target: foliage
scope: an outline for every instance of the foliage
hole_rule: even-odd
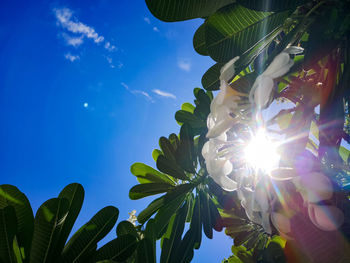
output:
[[[139,243],[147,238],[148,234],[142,235],[142,231],[138,233],[130,222],[122,221],[117,227],[117,237],[97,250],[97,243],[110,232],[116,223],[119,213],[118,209],[112,206],[108,206],[100,210],[67,241],[82,206],[84,195],[84,189],[80,184],[74,183],[65,187],[56,198],[49,199],[40,206],[34,218],[30,204],[26,196],[13,185],[0,185],[0,262],[12,263],[75,262],[123,262],[136,254],[135,250],[139,251]]]
[[[349,55],[350,1],[266,1],[206,1],[145,0],[149,9],[158,18],[167,22],[179,21],[196,18],[203,18],[203,23],[194,34],[193,43],[194,48],[200,55],[209,56],[216,62],[203,76],[202,83],[204,90],[198,88],[194,89],[195,101],[194,105],[185,103],[174,117],[181,127],[179,135],[173,133],[167,137],[161,137],[159,141],[160,148],[153,151],[153,155],[158,171],[144,164],[136,163],[131,167],[131,171],[137,178],[140,184],[133,187],[130,191],[130,199],[136,199],[163,193],[138,215],[138,222],[143,225],[150,220],[154,220],[156,227],[156,238],[161,240],[161,262],[189,262],[193,256],[193,249],[199,249],[203,231],[208,238],[212,238],[213,229],[219,231],[225,227],[225,233],[234,239],[233,254],[226,262],[286,262],[287,250],[291,249],[292,241],[285,242],[274,228],[271,236],[265,233],[260,225],[255,224],[247,218],[235,193],[224,192],[209,176],[201,151],[206,139],[206,122],[213,96],[211,92],[220,89],[220,70],[225,63],[238,55],[239,59],[234,65],[236,73],[229,85],[240,94],[248,94],[257,76],[263,72],[276,56],[290,45],[302,45],[305,50],[304,54],[294,57],[294,65],[286,75],[275,82],[278,89],[273,95],[279,102],[287,100],[295,104],[294,108],[282,111],[268,121],[268,125],[278,124],[280,134],[289,137],[299,134],[303,135],[282,147],[285,165],[295,165],[290,162],[306,150],[316,155],[324,171],[339,185],[338,206],[346,204],[349,150],[339,145],[342,139],[349,141],[349,117],[348,104],[350,92],[346,85],[349,81]],[[345,222],[342,230],[346,236],[350,235]],[[315,108],[320,104],[320,114],[315,114]],[[336,119],[338,124],[325,126]],[[304,250],[298,247],[300,256]]]

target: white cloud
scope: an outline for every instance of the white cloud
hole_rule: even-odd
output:
[[[69,35],[65,33],[62,34],[62,35],[68,45],[70,45],[76,47],[80,46],[83,42],[83,36],[78,37],[74,37]]]
[[[133,94],[135,95],[138,94],[142,95],[149,101],[154,102],[152,97],[146,92],[141,90],[134,90],[130,89],[128,85],[126,83],[122,82],[120,84],[128,91]]]
[[[57,23],[68,31],[72,33],[79,34],[88,38],[93,39],[94,43],[99,43],[104,41],[104,37],[99,35],[95,30],[95,29],[79,21],[74,17],[73,18],[73,13],[70,9],[66,8],[61,8],[59,9],[54,9],[55,15],[56,15]]]
[[[160,96],[168,98],[176,99],[176,96],[174,94],[167,92],[157,89],[156,89],[152,90],[152,91]]]
[[[129,90],[129,86],[125,83],[123,82],[119,83],[127,90]]]
[[[177,64],[180,69],[188,72],[191,70],[191,62],[189,60],[181,59],[179,59]]]
[[[151,22],[149,18],[148,17],[144,17],[144,21],[148,24],[152,23]]]
[[[80,59],[81,58],[77,55],[73,55],[69,53],[65,54],[64,56],[66,59],[71,61],[72,62],[73,62]]]
[[[153,28],[153,31],[158,32],[159,32],[159,30],[155,25]]]
[[[106,50],[107,49],[109,51],[115,51],[116,50],[116,46],[112,45],[109,41],[107,41],[104,46]]]

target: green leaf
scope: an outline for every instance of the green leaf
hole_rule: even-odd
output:
[[[344,147],[342,146],[340,146],[339,149],[339,154],[344,162],[347,163],[349,162],[350,151]]]
[[[153,263],[155,262],[155,258],[153,252],[153,247],[152,242],[150,239],[146,238],[143,238],[139,243],[137,250],[137,261],[135,262],[142,263]]]
[[[152,250],[152,255],[150,255],[150,258],[153,258],[153,263],[156,263],[156,228],[155,221],[154,219],[150,219],[147,223],[146,228],[144,232],[145,238],[146,238],[151,241],[148,244],[151,246]]]
[[[54,198],[50,199],[41,205],[36,214],[34,222],[34,230],[32,244],[30,254],[30,263],[50,263],[58,260],[55,256],[60,233],[66,217],[68,213],[69,203],[67,199],[63,198]]]
[[[156,183],[168,183],[172,185],[174,185],[174,181],[167,176],[167,175],[162,173],[147,165],[142,163],[134,163],[131,167],[130,169],[132,174],[136,176],[137,176],[139,182],[142,183],[151,183],[149,182]],[[156,159],[157,160],[158,159],[158,155]]]
[[[207,49],[206,51],[205,34],[205,24],[202,24],[197,30],[194,35],[193,42],[194,49],[195,49],[198,54],[206,56],[208,55]]]
[[[207,193],[202,190],[200,192],[199,190],[200,204],[201,220],[203,224],[203,229],[206,236],[210,239],[212,239],[213,235],[212,227],[213,225],[210,211],[209,202],[209,197],[208,193]]]
[[[281,25],[288,16],[287,12],[280,13],[262,12],[255,11],[248,9],[236,4],[233,4],[217,11],[216,13],[209,17],[206,23],[206,43],[209,54],[216,62],[226,62],[236,56],[240,55],[249,49],[268,34]]]
[[[142,184],[136,185],[134,186],[130,189],[129,194],[130,199],[135,200],[143,198],[151,195],[155,195],[161,193],[167,192],[172,189],[174,188],[174,186],[164,183],[144,183],[146,184]]]
[[[65,187],[60,193],[58,197],[67,199],[69,203],[68,213],[60,229],[59,238],[56,246],[55,253],[56,251],[55,257],[58,257],[61,253],[75,222],[80,212],[84,199],[84,189],[81,184],[76,183],[72,183]]]
[[[116,232],[116,233],[118,237],[124,235],[128,235],[128,234],[133,236],[137,238],[138,240],[139,236],[133,224],[128,221],[122,221],[117,225]]]
[[[179,246],[175,255],[175,258],[170,261],[171,263],[175,263],[179,262],[184,263],[191,262],[192,259],[194,255],[194,253],[193,249],[196,237],[196,233],[193,232],[193,229],[190,228],[186,233]]]
[[[13,250],[13,243],[17,230],[17,222],[16,215],[14,207],[10,206],[3,207],[5,208],[0,209],[0,260],[3,262],[10,263],[14,263],[16,262],[15,257]]]
[[[138,242],[135,236],[128,234],[124,235],[118,236],[118,238],[114,239],[103,246],[99,249],[97,251],[96,257],[96,261],[105,260],[111,260],[119,262],[122,262],[126,260],[133,254],[137,247],[137,242]]]
[[[210,212],[212,220],[212,228],[213,228],[217,231],[222,231],[221,217],[219,212],[216,206],[210,197],[208,200]]]
[[[171,191],[164,195],[156,199],[149,204],[149,206],[140,213],[137,218],[139,223],[143,224],[145,222],[157,211],[162,207],[168,204],[173,200],[182,195],[186,195],[190,190],[191,192],[194,186],[193,184],[183,184],[176,187]]]
[[[300,5],[304,4],[309,1],[303,0],[286,0],[282,1],[278,0],[237,0],[237,3],[247,8],[259,11],[278,12],[290,9],[294,9],[299,5]]]
[[[221,63],[216,63],[206,71],[202,78],[201,82],[204,89],[209,90],[207,91],[219,90],[220,86],[220,81],[219,79],[220,75],[220,71],[222,67],[225,64]]]
[[[201,129],[205,129],[206,127],[206,123],[195,115],[187,111],[181,110],[180,110],[176,112],[175,117],[176,121],[177,121],[180,123],[185,123],[189,124],[192,128]]]
[[[173,147],[175,151],[176,151],[179,146],[179,142],[180,143],[178,135],[177,135],[174,133],[173,133],[169,135],[169,140]]]
[[[175,160],[175,150],[171,143],[167,138],[163,137],[162,136],[159,140],[159,145],[165,157],[170,160]]]
[[[190,225],[190,229],[191,229],[194,236],[194,247],[195,249],[199,249],[201,244],[202,232],[201,210],[200,207],[201,207],[199,195],[197,195],[195,199],[195,203],[193,211],[192,219]]]
[[[89,254],[88,253],[102,238],[108,234],[115,224],[117,220],[119,214],[119,210],[112,206],[108,206],[100,210],[97,214],[96,214],[71,237],[64,249],[62,254],[64,261],[75,262],[84,261]]]
[[[158,157],[157,162],[157,167],[160,171],[165,173],[175,178],[183,180],[188,180],[188,179],[183,170],[173,161],[166,158],[162,155]]]
[[[146,0],[146,4],[153,15],[159,19],[168,22],[181,21],[195,18],[204,17],[208,16],[213,13],[218,9],[230,3],[235,2],[232,0],[214,0],[216,1],[208,0]]]
[[[190,103],[183,103],[181,107],[181,111],[182,110],[192,113],[194,112],[195,106],[194,106]]]
[[[26,261],[29,259],[29,255],[32,239],[34,228],[34,218],[32,209],[30,204],[27,198],[17,187],[10,185],[0,185],[0,208],[3,208],[9,205],[13,206],[15,210],[17,221],[17,231],[16,236],[18,244],[22,252],[22,256]]]
[[[158,212],[155,217],[155,229],[156,237],[159,239],[161,237],[165,230],[171,218],[177,211],[180,208],[184,201],[186,197],[185,193],[184,195],[179,196],[171,201],[168,205],[161,208]]]
[[[170,262],[172,258],[176,257],[175,253],[181,241],[182,233],[183,233],[185,224],[186,216],[188,208],[188,203],[186,202],[177,212],[172,225],[169,224],[167,232],[171,233],[170,234],[169,237],[165,238],[163,242],[160,261],[162,263],[166,263]]]
[[[152,152],[152,157],[155,162],[157,161],[159,155],[162,155],[162,152],[158,149],[154,149]],[[141,181],[140,183],[142,183]],[[139,180],[139,177],[138,178]]]
[[[191,128],[188,124],[183,124],[180,130],[180,144],[176,152],[176,160],[179,165],[186,171],[190,173],[195,173],[196,169],[196,158],[194,150],[193,133],[192,129]]]

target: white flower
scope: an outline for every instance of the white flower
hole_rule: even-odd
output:
[[[126,220],[129,221],[131,223],[135,226],[136,226],[137,218],[136,214],[136,210],[132,210],[129,214],[128,212],[129,215],[129,218]]]
[[[290,54],[300,54],[303,50],[302,48],[293,46],[286,49],[274,58],[274,59],[265,71],[260,75],[256,79],[250,92],[249,98],[251,103],[254,103],[258,109],[262,109],[267,107],[271,102],[273,98],[274,79],[282,76],[288,72],[295,62],[290,58]]]

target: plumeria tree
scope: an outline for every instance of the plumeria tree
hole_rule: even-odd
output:
[[[200,55],[209,56],[216,62],[202,77],[203,89],[194,88],[194,104],[184,103],[174,117],[181,127],[179,134],[175,133],[159,139],[159,149],[155,149],[152,154],[158,170],[137,162],[130,169],[140,183],[130,190],[130,198],[134,199],[164,193],[137,215],[138,223],[141,228],[149,222],[154,223],[156,238],[161,240],[161,262],[190,262],[195,249],[199,249],[202,237],[213,238],[213,232],[225,229],[225,233],[233,238],[232,255],[224,262],[347,262],[349,258],[348,238],[350,234],[348,189],[349,177],[349,152],[346,146],[349,141],[349,105],[350,51],[349,40],[350,18],[350,1],[321,1],[301,0],[297,1],[251,0],[146,0],[149,10],[160,20],[171,22],[201,18],[203,23],[194,34],[193,42],[194,48]]]
[[[350,262],[350,215],[349,192],[350,175],[348,146],[350,142],[349,106],[350,90],[350,0],[146,0],[149,9],[160,20],[171,22],[200,18],[204,22],[194,34],[193,47],[201,55],[210,56],[216,63],[203,74],[202,88],[194,88],[194,103],[184,103],[175,115],[180,130],[159,139],[159,148],[151,152],[157,168],[141,163],[134,163],[130,168],[139,183],[130,189],[129,197],[134,200],[156,195],[155,199],[141,212],[131,211],[129,220],[120,222],[116,228],[117,237],[98,249],[98,243],[114,226],[118,217],[118,209],[110,206],[101,210],[66,242],[83,203],[84,191],[80,184],[72,184],[63,189],[57,198],[50,199],[39,208],[35,219],[27,197],[14,186],[0,184],[0,262],[163,262],[190,262],[201,245],[202,238],[213,239],[213,231],[223,231],[233,239],[232,255],[217,255],[225,262]],[[156,242],[160,242],[160,258],[156,257]]]

